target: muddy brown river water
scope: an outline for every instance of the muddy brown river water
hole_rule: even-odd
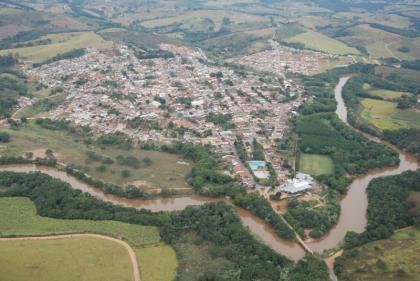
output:
[[[341,200],[341,213],[338,224],[327,234],[321,238],[306,244],[315,251],[320,252],[326,249],[338,246],[342,242],[347,231],[363,232],[367,222],[366,218],[367,202],[366,189],[371,179],[378,177],[398,174],[408,170],[414,170],[418,168],[418,164],[414,158],[400,150],[396,149],[399,153],[401,162],[398,166],[370,171],[368,174],[357,177],[350,186],[347,195]],[[169,198],[163,198],[147,200],[139,199],[128,199],[105,193],[100,189],[90,186],[67,174],[54,168],[43,167],[32,165],[4,165],[0,167],[0,171],[29,172],[41,172],[68,183],[74,188],[88,193],[104,201],[128,207],[141,208],[147,209],[153,211],[170,211],[181,210],[191,205],[200,205],[210,202],[222,201],[230,203],[228,199],[204,197],[202,196],[196,196]],[[286,256],[295,261],[303,257],[305,253],[303,249],[299,244],[281,239],[268,224],[245,209],[235,207],[240,217],[243,224],[260,240],[277,252]],[[347,111],[341,96],[342,89],[349,77],[342,77],[335,90],[335,96],[338,104],[337,109],[337,113],[341,120],[347,123]],[[371,140],[379,141],[378,139],[368,136]]]

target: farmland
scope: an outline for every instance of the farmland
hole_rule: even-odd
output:
[[[399,98],[403,95],[410,95],[410,93],[395,91],[388,90],[371,87],[369,84],[364,84],[363,86],[363,90],[374,96],[380,97],[387,100],[394,100]]]
[[[360,114],[361,117],[371,124],[378,128],[382,130],[395,130],[401,128],[406,128],[410,127],[417,128],[420,126],[418,119],[419,119],[419,114],[413,111],[407,110],[402,110],[398,109],[396,103],[391,102],[382,100],[370,99],[362,99],[361,104],[363,108]]]
[[[381,240],[369,243],[351,250],[352,258],[346,258],[344,265],[344,271],[340,276],[340,280],[347,281],[362,281],[366,280],[377,281],[390,281],[394,280],[405,281],[411,281],[420,280],[420,269],[418,266],[418,253],[420,249],[420,231],[417,229],[409,229],[395,233],[390,239]]]
[[[313,154],[309,154],[301,153],[299,163],[299,171],[313,175],[332,174],[334,171],[334,164],[331,158],[327,156],[323,155]]]
[[[286,39],[285,41],[291,43],[299,43],[303,44],[307,48],[329,53],[340,55],[349,54],[358,54],[359,52],[355,49],[346,45],[346,44],[337,40],[328,37],[320,33],[308,30],[307,32],[300,33],[295,36]]]
[[[98,238],[88,237],[75,237],[56,240],[38,240],[16,241],[0,241],[0,250],[2,254],[0,258],[0,278],[7,276],[9,280],[21,281],[28,280],[40,280],[51,281],[60,280],[64,281],[77,280],[84,280],[88,281],[92,280],[111,281],[115,280],[128,281],[132,280],[132,269],[130,265],[130,260],[126,250],[121,246],[114,242]]]
[[[140,248],[136,250],[136,254],[139,260],[142,276],[142,280],[149,281],[171,281],[176,274],[178,263],[176,255],[172,247],[162,244],[158,244]]]
[[[138,259],[140,269],[142,276],[145,281],[171,281],[175,275],[177,264],[177,259],[173,250],[170,246],[164,244],[160,241],[160,237],[156,227],[136,225],[113,221],[72,220],[55,219],[37,216],[34,204],[28,198],[0,198],[0,236],[37,236],[68,233],[97,233],[119,238],[125,240],[133,247]],[[86,247],[96,256],[95,250],[101,251],[100,240],[97,244],[93,243],[91,247]],[[59,260],[65,260],[66,256],[59,256],[66,254],[56,250]],[[69,245],[66,238],[63,242],[64,251]],[[115,261],[120,261],[124,259],[117,255]],[[31,251],[31,247],[27,246],[24,250]],[[95,270],[101,271],[101,267],[94,267]],[[102,276],[93,272],[91,276]],[[126,267],[130,268],[127,257]],[[22,257],[16,255],[16,260]],[[112,280],[125,280],[116,278]],[[46,260],[53,258],[49,256]],[[14,274],[12,271],[7,274]],[[125,255],[127,251],[122,251]],[[85,255],[82,251],[81,255]]]
[[[45,35],[40,37],[39,40],[51,40],[51,44],[43,45],[2,50],[0,51],[0,55],[3,55],[11,53],[15,54],[16,53],[25,60],[32,62],[41,62],[56,55],[64,53],[74,49],[90,47],[101,48],[108,48],[112,47],[112,42],[105,41],[102,37],[93,32],[74,32],[70,33],[61,33]]]

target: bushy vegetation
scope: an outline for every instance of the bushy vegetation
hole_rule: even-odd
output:
[[[303,230],[304,228],[311,229],[309,235],[314,238],[318,238],[322,236],[338,222],[340,211],[340,207],[339,202],[340,198],[340,194],[333,190],[326,190],[323,198],[326,203],[322,206],[317,206],[321,203],[317,201],[300,201],[297,199],[293,199],[289,200],[286,218],[301,235],[304,236]]]
[[[227,114],[210,112],[206,117],[206,121],[214,123],[216,125],[218,125],[225,129],[225,130],[232,129],[234,128],[234,124],[231,122],[232,118],[232,116],[231,114]]]
[[[86,51],[84,48],[78,48],[80,49],[75,49],[64,53],[62,54],[58,54],[42,62],[33,64],[34,67],[37,67],[47,64],[62,60],[71,59],[77,58],[82,56],[85,55]]]

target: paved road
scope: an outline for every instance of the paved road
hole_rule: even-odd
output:
[[[8,238],[0,238],[0,241],[6,241],[29,240],[48,240],[61,239],[79,237],[91,237],[103,239],[112,241],[119,244],[124,247],[127,251],[131,260],[133,276],[133,281],[141,281],[140,272],[139,273],[137,258],[133,249],[125,242],[121,240],[111,237],[103,235],[95,234],[65,234],[61,235],[41,236],[24,237]]]

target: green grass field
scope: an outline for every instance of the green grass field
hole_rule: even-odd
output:
[[[6,198],[0,198],[0,236],[30,236],[85,232],[88,233],[96,233],[119,238],[124,240],[131,245],[136,253],[140,265],[139,266],[143,281],[172,281],[175,277],[178,264],[174,250],[169,246],[161,242],[159,233],[157,228],[150,226],[146,226],[136,225],[113,221],[71,220],[54,219],[43,217],[36,215],[36,209],[34,204],[27,198]],[[0,274],[2,265],[0,262]],[[83,280],[75,278],[71,280]],[[61,280],[59,279],[50,279],[53,280]]]
[[[146,185],[165,188],[191,188],[186,181],[186,175],[191,170],[191,165],[179,164],[178,161],[182,160],[178,155],[152,151],[145,151],[135,148],[131,150],[126,150],[116,147],[107,147],[103,149],[94,144],[88,145],[84,142],[84,138],[73,135],[64,131],[55,131],[42,128],[32,122],[30,122],[18,130],[4,129],[1,131],[7,131],[12,137],[12,141],[0,149],[1,155],[23,155],[29,151],[36,153],[44,152],[47,148],[52,149],[58,159],[67,164],[73,164],[81,168],[92,177],[116,184],[123,185],[139,181],[144,181]],[[100,172],[97,168],[103,164],[99,162],[86,163],[86,150],[94,151],[104,157],[110,157],[114,159],[119,155],[128,156],[134,156],[141,160],[148,156],[152,161],[151,166],[136,169],[116,164],[106,165],[106,171]],[[121,170],[130,170],[130,176],[126,177],[121,176]]]
[[[160,244],[147,247],[140,248],[136,250],[136,254],[139,260],[140,265],[141,269],[142,280],[149,281],[172,281],[176,273],[178,265],[177,257],[173,248],[167,245]]]
[[[79,280],[90,281],[113,281],[117,280],[126,281],[132,281],[132,272],[131,263],[126,249],[115,242],[93,237],[77,237],[55,240],[8,241],[0,241],[0,280],[21,281],[31,280],[54,281],[58,280],[65,281]]]
[[[309,154],[301,153],[300,156],[299,167],[299,171],[309,174],[313,175],[332,174],[334,171],[334,164],[331,158],[327,156],[315,154]]]
[[[420,250],[420,230],[416,229],[408,229],[395,234],[389,239],[372,242],[357,248],[355,257],[347,258],[344,264],[344,274],[339,276],[340,280],[347,281],[413,281],[420,280],[420,268],[418,265],[418,254]]]
[[[316,50],[333,54],[343,55],[346,54],[359,54],[359,51],[356,49],[348,46],[344,43],[317,32],[309,30],[306,32],[297,34],[297,35],[286,39],[285,41],[291,43],[301,43],[305,45],[305,47]]]
[[[133,246],[141,246],[160,242],[160,237],[157,228],[149,226],[134,225],[115,221],[101,221],[79,220],[66,220],[47,218],[36,215],[36,209],[34,204],[27,198],[0,198],[0,236],[30,236],[56,234],[88,232],[93,233],[97,233],[120,238],[126,241]]]
[[[53,42],[47,45],[41,45],[37,46],[20,48],[1,50],[0,55],[3,55],[11,53],[18,53],[22,59],[32,62],[40,62],[45,60],[58,54],[61,54],[77,48],[93,47],[98,48],[110,48],[113,46],[113,42],[106,41],[100,36],[92,32],[74,32],[72,33],[65,33],[51,34],[40,37],[40,39],[49,39]]]
[[[401,110],[397,108],[397,104],[393,102],[381,100],[371,99],[367,98],[361,100],[361,104],[363,108],[360,114],[362,118],[374,126],[382,130],[388,129],[389,130],[394,130],[402,128],[406,128],[411,127],[416,128],[420,128],[420,114],[416,112],[408,110]]]
[[[403,95],[412,95],[410,94],[411,93],[388,90],[383,89],[375,88],[367,84],[363,85],[363,90],[367,91],[370,95],[381,97],[388,100],[393,100],[397,99]]]

